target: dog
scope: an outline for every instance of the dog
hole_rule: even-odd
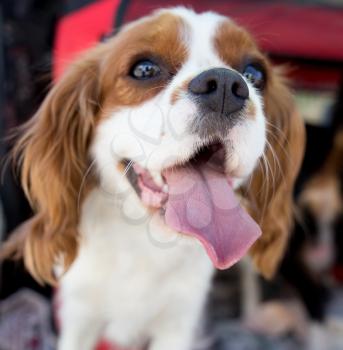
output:
[[[198,14],[189,9],[180,7],[158,11],[125,26],[112,38],[83,54],[52,88],[34,117],[25,126],[14,150],[15,157],[20,160],[22,184],[36,215],[3,246],[3,255],[22,255],[27,269],[41,283],[58,284],[61,302],[59,350],[92,349],[101,335],[121,347],[146,347],[151,350],[187,350],[191,348],[214,270],[229,268],[249,252],[254,265],[266,278],[273,275],[283,255],[292,221],[292,189],[302,158],[304,142],[304,128],[281,70],[272,66],[269,60],[259,49],[250,35],[232,20],[212,12]]]

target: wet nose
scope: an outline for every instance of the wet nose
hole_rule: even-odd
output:
[[[247,84],[239,73],[233,70],[224,68],[214,68],[203,72],[191,80],[188,87],[189,92],[197,97],[197,102],[200,106],[212,112],[229,117],[234,113],[242,109],[249,96],[249,90]]]

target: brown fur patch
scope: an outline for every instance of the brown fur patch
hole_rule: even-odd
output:
[[[240,70],[246,59],[250,57],[255,57],[263,60],[263,57],[252,38],[247,31],[237,25],[231,21],[227,20],[221,23],[218,28],[215,35],[214,42],[214,46],[222,61],[236,70]]]
[[[303,158],[305,139],[304,127],[302,119],[295,109],[294,103],[281,72],[269,65],[268,82],[264,92],[265,112],[267,117],[268,141],[268,146],[265,153],[269,166],[260,165],[253,175],[250,191],[250,203],[253,207],[251,212],[260,224],[263,232],[262,237],[252,246],[251,253],[255,264],[265,277],[273,276],[284,254],[293,222],[293,187]],[[265,173],[269,171],[269,177]]]

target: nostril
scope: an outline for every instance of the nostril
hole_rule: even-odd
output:
[[[232,93],[237,97],[239,97],[238,92],[239,88],[239,84],[236,82],[234,82],[232,86]]]
[[[239,98],[246,99],[249,97],[249,91],[247,86],[244,81],[241,83],[237,81],[235,81],[232,85],[231,89],[234,96]]]
[[[216,80],[211,80],[207,82],[207,91],[205,92],[210,93],[211,93],[217,90],[217,84]]]

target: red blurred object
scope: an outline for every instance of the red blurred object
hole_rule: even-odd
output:
[[[105,341],[102,341],[96,348],[96,350],[124,350],[124,349],[116,347],[115,347],[109,343]]]
[[[342,38],[343,28],[343,9],[326,6],[303,5],[288,1],[278,1],[234,0],[224,1],[199,0],[186,2],[196,10],[200,12],[209,10],[219,12],[232,18],[252,32],[263,49],[278,56],[295,57],[323,60],[343,61],[343,42]],[[151,10],[164,6],[171,6],[180,5],[180,1],[163,1],[153,0],[148,2],[137,0],[130,3],[124,20],[129,21],[151,12]]]
[[[114,16],[121,0],[100,0],[93,3],[78,10],[68,14],[60,20],[57,28],[54,51],[54,68],[53,75],[55,80],[60,77],[68,64],[75,59],[78,55],[97,43],[103,37],[110,33],[114,23]]]
[[[286,1],[269,1],[243,0],[216,1],[198,0],[189,2],[195,10],[200,12],[209,10],[219,12],[232,18],[251,32],[261,47],[280,63],[290,63],[291,69],[290,75],[298,87],[317,89],[336,89],[342,77],[343,65],[343,42],[342,38],[343,28],[343,8],[304,4]],[[161,1],[156,0],[150,1],[148,7],[145,1],[132,1],[126,13],[125,21],[131,21],[161,6],[172,6],[179,3],[173,0]]]
[[[54,292],[53,302],[54,316],[54,322],[56,326],[57,330],[59,330],[60,326],[60,320],[59,313],[58,311],[61,305],[62,301],[59,293],[57,288]],[[125,349],[121,347],[116,346],[105,340],[101,340],[98,344],[95,350],[140,350],[138,349]]]

